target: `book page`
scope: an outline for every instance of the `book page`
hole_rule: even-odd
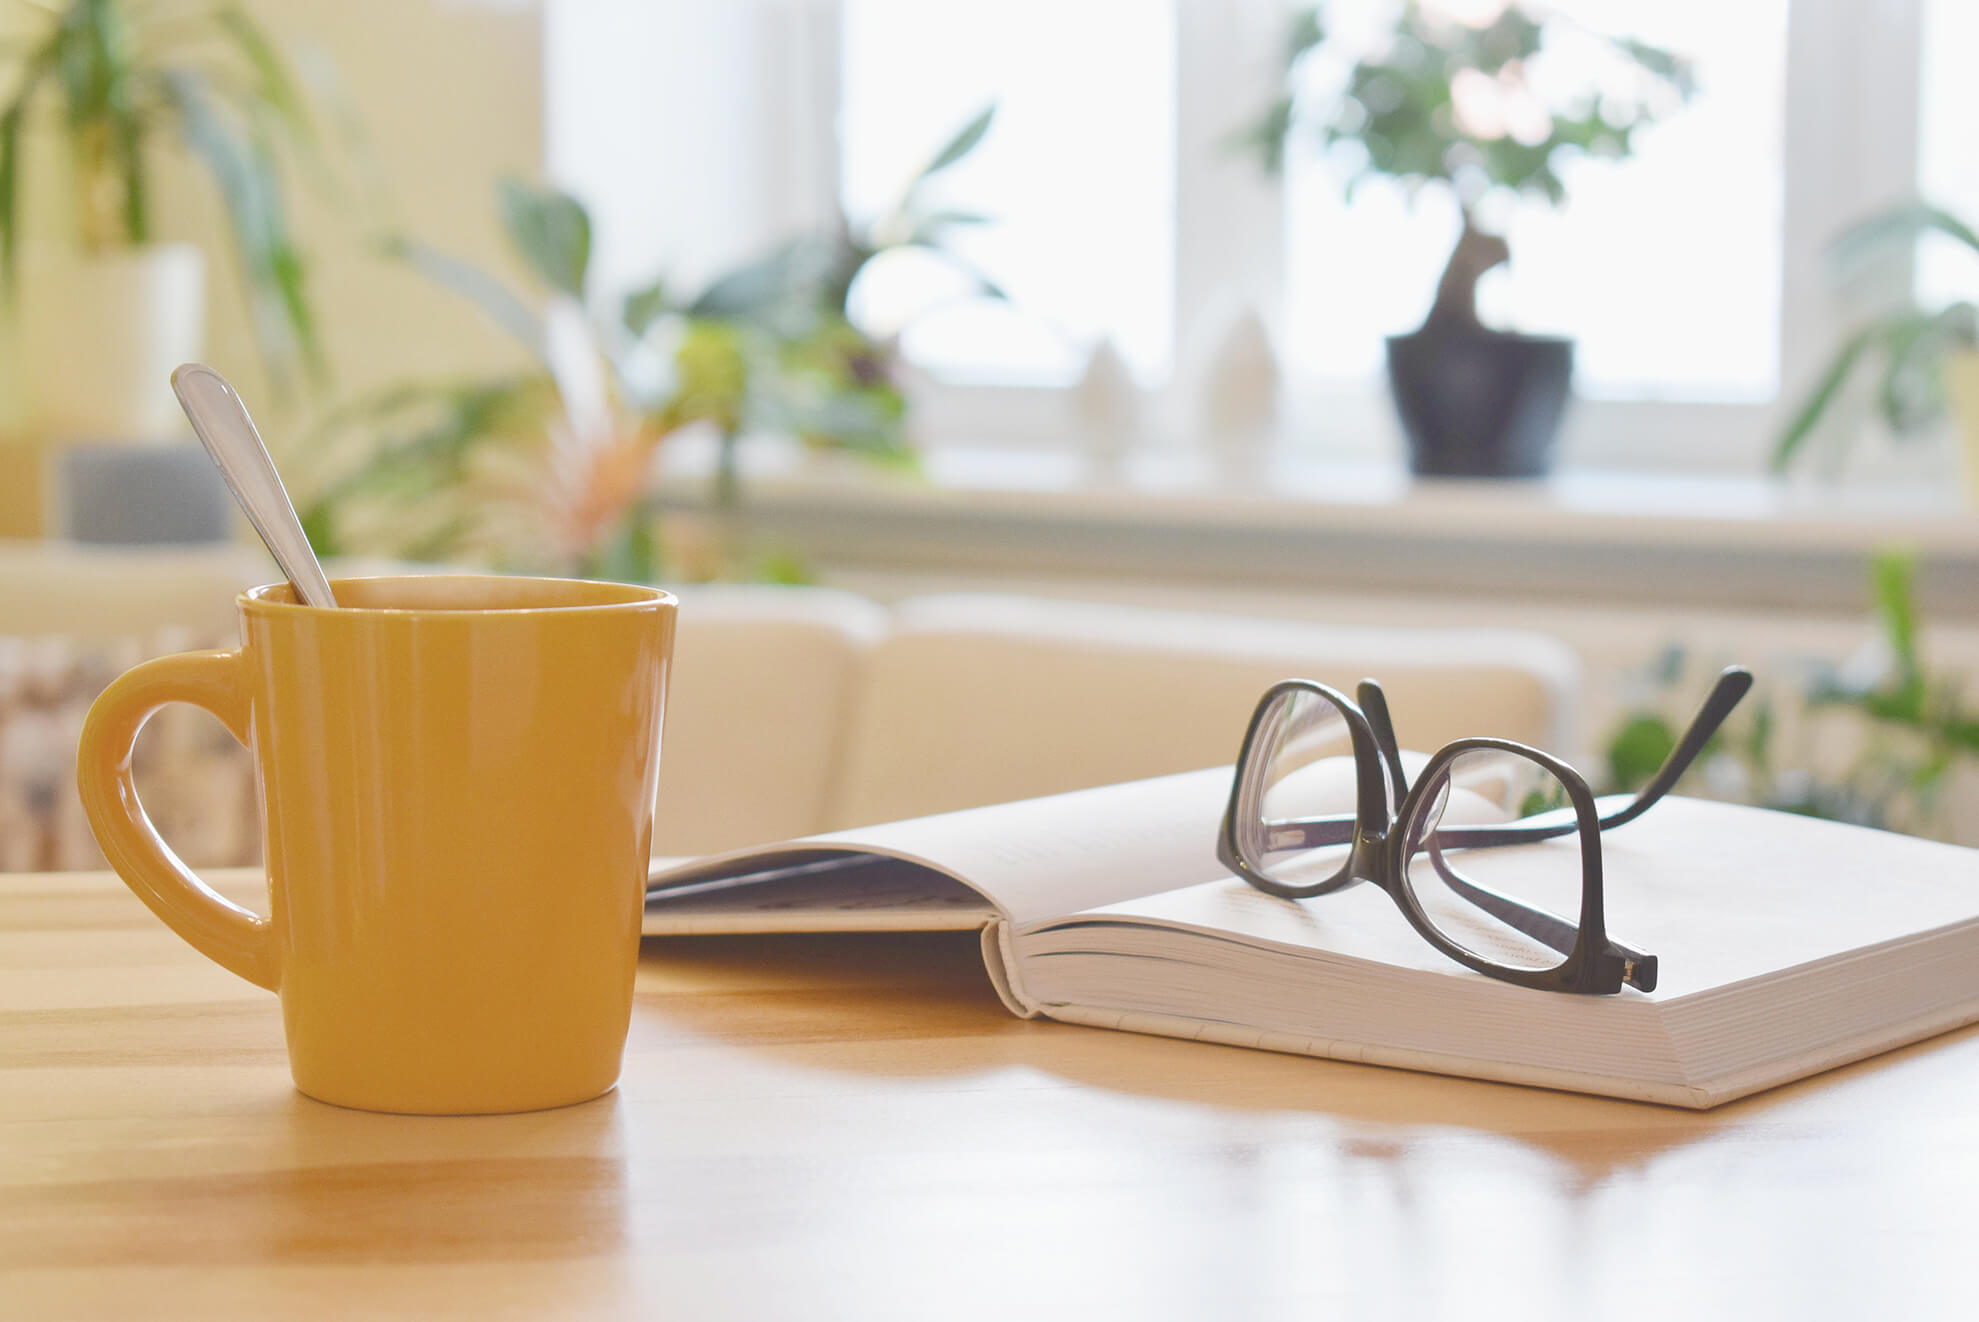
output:
[[[744,871],[678,860],[665,874],[666,885],[650,896],[641,927],[644,935],[736,934],[802,931],[898,931],[979,930],[996,916],[995,908],[972,888],[918,863],[860,851],[798,848],[752,854]]]
[[[649,930],[655,930],[652,916],[672,904],[667,895],[693,885],[703,906],[711,901],[710,882],[732,881],[738,903],[741,889],[759,880],[796,881],[789,869],[848,855],[883,856],[928,868],[931,894],[944,877],[965,884],[1010,922],[1030,922],[1182,887],[1222,871],[1215,857],[1215,839],[1230,789],[1231,768],[1222,767],[821,835],[786,844],[741,850],[652,874],[648,895]],[[818,914],[842,913],[848,875],[830,866],[811,873]],[[820,930],[820,924],[804,922],[803,885],[787,886],[777,902],[786,926],[751,930]],[[897,901],[913,884],[913,873],[891,870],[883,874]]]
[[[1979,854],[1956,846],[1743,806],[1671,797],[1634,822],[1602,836],[1608,935],[1659,957],[1659,986],[1648,998],[1665,1002],[1979,918]],[[1443,956],[1412,928],[1392,899],[1369,884],[1302,901],[1282,900],[1257,891],[1211,867],[1193,885],[1165,894],[1133,898],[1033,930],[1100,920],[1146,921],[1464,978],[1482,978]],[[1559,841],[1488,851],[1503,888],[1569,917],[1577,916],[1580,866],[1575,844]],[[1103,950],[1106,936],[1094,931],[1089,944]]]

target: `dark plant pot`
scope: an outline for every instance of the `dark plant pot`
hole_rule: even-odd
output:
[[[1527,336],[1487,330],[1433,328],[1387,339],[1387,361],[1393,398],[1408,443],[1411,471],[1420,476],[1532,477],[1547,473],[1570,390],[1573,348],[1571,339]]]

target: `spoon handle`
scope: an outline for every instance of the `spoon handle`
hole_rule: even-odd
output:
[[[237,501],[304,603],[314,607],[335,608],[337,603],[266,448],[246,408],[233,388],[217,371],[202,364],[192,363],[179,366],[171,376],[171,385],[195,431]]]

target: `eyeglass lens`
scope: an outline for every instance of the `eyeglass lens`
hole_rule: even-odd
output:
[[[1566,787],[1547,767],[1525,756],[1505,750],[1481,749],[1461,752],[1431,775],[1407,821],[1402,823],[1405,882],[1429,924],[1447,940],[1481,958],[1514,969],[1552,969],[1562,964],[1579,922],[1586,843],[1576,831],[1546,842],[1465,847],[1460,829],[1468,826],[1572,824],[1574,813]]]
[[[1330,881],[1348,868],[1357,802],[1356,768],[1349,726],[1343,712],[1325,697],[1306,689],[1281,693],[1263,715],[1241,793],[1249,802],[1239,804],[1243,855],[1269,879],[1290,886],[1310,886]]]

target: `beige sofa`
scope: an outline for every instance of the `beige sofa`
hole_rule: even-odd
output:
[[[1403,743],[1418,747],[1483,732],[1568,748],[1579,667],[1567,648],[1538,634],[1491,630],[1367,629],[990,595],[925,596],[885,605],[831,589],[729,586],[685,587],[666,723],[656,852],[683,854],[1231,761],[1255,697],[1274,680],[1298,674],[1346,686],[1368,674],[1382,679]],[[248,547],[192,552],[91,551],[39,544],[0,544],[0,636],[65,638],[127,658],[158,637],[218,642],[231,636],[234,592],[274,576],[262,554]]]

